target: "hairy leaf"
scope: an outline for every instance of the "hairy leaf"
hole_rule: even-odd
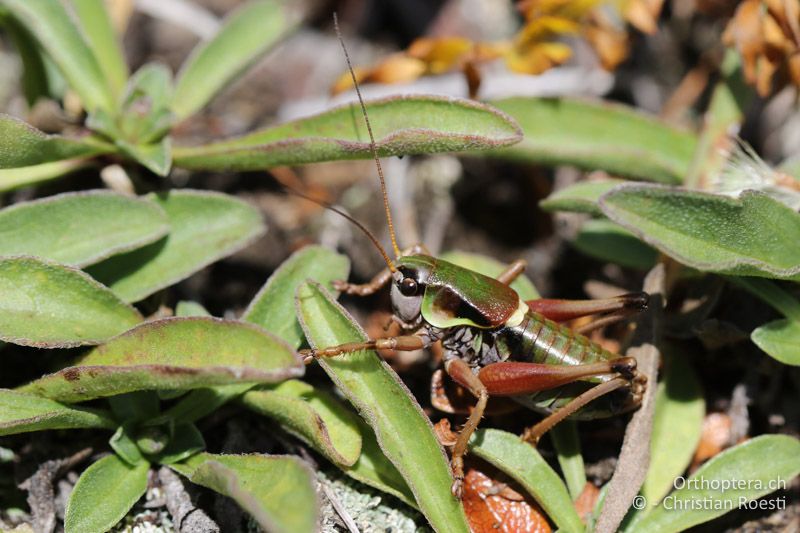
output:
[[[685,485],[666,497],[661,504],[636,524],[636,531],[645,531],[655,533],[668,533],[684,531],[695,525],[706,522],[726,513],[731,509],[740,507],[744,503],[768,494],[783,487],[800,472],[800,440],[786,435],[761,435],[720,453],[702,466],[687,480]],[[722,483],[739,483],[744,486],[728,486],[726,491],[720,489]],[[703,505],[704,500],[714,504]]]
[[[229,384],[256,383],[271,383],[304,374],[304,366],[295,353],[282,341],[255,326],[240,322],[212,318],[194,317],[190,318],[169,318],[145,323],[92,350],[80,358],[75,365],[43,377],[21,388],[22,391],[66,402],[76,402],[139,390],[190,389]]]
[[[7,115],[0,114],[0,169],[14,169],[20,171],[20,167],[29,167],[58,161],[89,157],[114,151],[114,147],[92,137],[72,138],[56,135],[48,135],[40,131],[21,120]]]
[[[296,456],[268,456],[259,454],[241,455],[220,455],[204,453],[193,456],[185,462],[169,466],[195,483],[209,488],[231,498],[254,518],[262,528],[272,533],[311,533],[316,531],[319,505],[314,483],[314,477],[309,467]]]
[[[688,468],[700,438],[705,410],[705,402],[697,376],[685,357],[673,353],[667,362],[664,378],[658,385],[651,443],[651,462],[641,492],[650,506],[657,504],[669,491],[675,479]]]
[[[628,231],[615,223],[603,218],[589,220],[583,223],[576,237],[571,243],[576,249],[585,254],[603,261],[614,263],[625,267],[643,270],[649,270],[656,262],[658,255],[656,250],[642,242]]]
[[[96,108],[113,109],[115,103],[110,87],[94,54],[73,22],[62,2],[58,0],[3,0],[3,4],[33,34],[57,65],[74,90],[80,95],[83,104],[87,110],[92,111]]]
[[[401,473],[411,489],[419,507],[437,531],[469,531],[463,509],[450,492],[452,479],[447,459],[433,432],[430,422],[393,370],[372,351],[350,353],[346,357],[322,358],[318,362],[373,429],[383,452]],[[298,316],[311,346],[322,347],[365,340],[366,336],[361,329],[346,313],[318,284],[302,284],[297,295]]]
[[[258,0],[247,3],[227,17],[221,29],[211,40],[198,46],[184,64],[179,75],[172,107],[176,115],[182,119],[188,117],[201,109],[224,87],[296,26],[299,18],[289,9],[290,3],[273,0],[262,1]]]
[[[242,248],[264,232],[265,228],[257,210],[242,201],[223,194],[186,190],[149,195],[150,199],[167,213],[171,229],[170,234],[166,238],[134,251],[112,257],[88,269],[90,274],[107,285],[125,301],[138,301],[155,292],[188,277],[207,265]]]
[[[0,211],[0,255],[27,255],[36,256],[75,266],[89,265],[116,253],[133,249],[153,242],[167,234],[169,227],[166,215],[160,207],[148,201],[106,191],[67,193],[29,202],[17,203]]]
[[[363,117],[358,104],[348,104],[323,113],[255,132],[239,138],[196,147],[174,148],[175,165],[191,169],[236,170],[259,170],[270,167],[343,159],[367,159],[373,157]],[[444,152],[480,150],[513,144],[522,139],[519,127],[511,118],[489,106],[465,100],[428,96],[395,97],[367,102],[367,107],[379,155],[386,156]]]
[[[413,508],[420,509],[413,493],[406,482],[403,476],[382,451],[374,430],[362,419],[358,419],[358,426],[361,437],[361,452],[355,464],[343,470],[348,476],[364,484],[396,497]]]
[[[525,98],[521,97],[494,101],[490,103],[515,118],[523,128],[524,140],[516,146],[497,151],[497,155],[511,159],[549,165],[573,165],[589,170],[601,169],[613,173],[668,183],[680,183],[692,160],[697,140],[692,133],[674,128],[625,106],[607,103],[593,103],[567,99],[539,98]]]
[[[549,212],[560,211],[566,211],[586,213],[597,216],[603,215],[598,203],[599,197],[624,181],[616,179],[602,179],[604,180],[581,181],[552,193],[545,199],[539,202],[539,206],[544,210]]]
[[[104,533],[122,519],[146,491],[149,464],[143,461],[134,466],[125,463],[115,455],[109,455],[94,463],[82,473],[71,494],[66,507],[65,526],[66,533]]]
[[[17,344],[40,347],[64,347],[97,344],[123,332],[140,322],[142,318],[138,311],[122,302],[109,290],[79,270],[31,257],[20,256],[0,258],[0,339]]]
[[[328,288],[333,280],[347,280],[350,264],[348,258],[333,251],[319,246],[308,246],[295,253],[275,271],[253,299],[244,313],[242,319],[260,326],[277,335],[296,349],[306,340],[293,307],[285,305],[287,301],[292,301],[298,286],[310,279]]]
[[[785,364],[796,366],[800,366],[800,322],[788,319],[782,319],[769,322],[755,329],[751,334],[752,341],[767,354]]]
[[[172,166],[172,146],[170,137],[165,137],[160,142],[149,144],[135,144],[124,141],[118,141],[117,143],[121,150],[128,156],[158,176],[164,177],[168,175]]]
[[[610,191],[601,198],[600,205],[606,215],[648,243],[686,265],[705,271],[778,278],[800,278],[800,248],[796,245],[800,240],[800,214],[763,193],[747,190],[737,199],[705,193],[645,185],[625,185]]]
[[[476,431],[470,440],[470,452],[487,461],[520,483],[536,500],[561,530],[578,532],[583,530],[583,526],[564,483],[547,463],[531,445],[521,440],[518,436],[500,430],[487,429]]]
[[[103,0],[73,0],[73,5],[83,33],[107,81],[113,95],[118,96],[122,91],[128,76],[128,68],[118,39]]]
[[[584,489],[587,482],[583,458],[581,454],[580,442],[575,421],[571,420],[565,420],[551,429],[549,434],[558,455],[558,461],[565,479],[566,485],[573,500],[577,500]]]
[[[0,435],[8,435],[20,433],[53,429],[91,428],[114,429],[117,425],[109,412],[103,410],[72,407],[52,400],[33,395],[5,389],[0,389]]]
[[[4,169],[0,168],[0,192],[12,190],[48,181],[65,175],[72,172],[90,165],[90,161],[86,159],[68,159],[59,161],[17,168]]]
[[[359,457],[361,450],[361,440],[357,416],[336,400],[333,396],[306,383],[296,380],[289,380],[282,383],[249,391],[242,396],[241,403],[246,407],[260,414],[268,416],[278,421],[284,427],[320,452],[337,465],[348,467],[353,465]]]
[[[175,311],[175,316],[180,316],[184,317],[193,316],[212,316],[210,312],[205,309],[200,303],[192,301],[179,301],[176,306]]]

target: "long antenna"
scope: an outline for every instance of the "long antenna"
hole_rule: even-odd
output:
[[[276,180],[289,192],[332,211],[346,219],[358,227],[370,240],[377,249],[384,259],[390,271],[395,272],[396,268],[385,249],[381,245],[376,237],[359,221],[347,213],[320,199],[315,198],[302,192],[285,182],[278,173],[274,172],[277,169],[273,169],[273,174]]]
[[[365,105],[360,90],[338,23],[338,17],[334,11],[333,18],[336,33],[343,50],[347,64],[358,98],[366,124],[370,139],[370,146],[376,163],[382,191],[383,200],[392,246],[396,257],[399,258],[401,254],[397,242],[390,210],[384,176],[378,154],[377,148]],[[394,270],[392,265],[391,269]]]

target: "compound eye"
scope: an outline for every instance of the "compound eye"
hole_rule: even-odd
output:
[[[418,285],[415,279],[407,277],[401,281],[400,286],[400,292],[405,296],[412,296],[416,295],[418,289]]]

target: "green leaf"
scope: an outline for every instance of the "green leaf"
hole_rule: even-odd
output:
[[[34,395],[0,388],[0,435],[8,435],[36,431],[55,429],[92,428],[114,429],[117,425],[111,417],[109,412],[98,409],[76,408]]]
[[[158,176],[164,177],[168,175],[172,166],[172,147],[170,137],[165,137],[160,142],[152,144],[134,144],[123,141],[118,141],[117,144],[124,153]]]
[[[109,440],[109,445],[116,455],[127,464],[131,466],[136,466],[145,461],[140,449],[136,444],[133,434],[134,426],[133,422],[126,422],[118,428]]]
[[[289,380],[276,385],[249,391],[242,396],[241,403],[246,407],[258,413],[275,419],[290,432],[313,447],[337,465],[347,467],[353,465],[359,457],[361,449],[361,437],[358,427],[358,418],[331,395],[308,384],[297,380]]]
[[[83,33],[110,87],[112,94],[117,95],[121,93],[128,77],[128,68],[118,39],[103,0],[73,0],[72,3]]]
[[[19,389],[64,402],[77,402],[139,390],[190,389],[229,384],[258,383],[271,383],[304,374],[304,366],[295,353],[283,342],[257,327],[246,323],[219,319],[195,317],[191,318],[169,318],[145,323],[92,350],[80,358],[75,365],[45,376]]]
[[[470,440],[470,452],[490,463],[517,481],[529,492],[558,527],[563,531],[580,532],[584,529],[565,485],[555,472],[531,445],[521,440],[518,436],[500,430],[487,429],[476,431]]]
[[[242,316],[243,320],[259,325],[283,339],[292,347],[297,348],[304,342],[305,337],[296,316],[294,307],[286,304],[293,300],[298,286],[308,280],[313,280],[328,288],[333,280],[346,280],[349,273],[350,263],[347,257],[325,248],[317,246],[308,246],[296,252],[277,269],[255,296]]]
[[[161,207],[167,214],[171,228],[170,234],[164,239],[134,251],[112,257],[88,269],[90,274],[107,285],[125,301],[138,301],[155,292],[188,277],[209,264],[241,249],[265,231],[261,216],[255,208],[231,196],[215,193],[186,190],[172,191],[148,196],[153,202]]]
[[[173,126],[174,116],[168,107],[172,98],[172,74],[169,68],[159,63],[147,63],[140,68],[128,82],[122,102],[120,116],[114,116],[100,109],[87,119],[87,126],[113,139],[121,148],[132,151],[139,146],[141,151],[154,150],[148,145],[158,145]]]
[[[94,463],[82,473],[71,494],[66,508],[65,525],[65,533],[104,533],[122,519],[146,491],[149,463],[141,462],[135,466],[129,465],[114,455],[109,455]]]
[[[616,186],[626,182],[616,179],[604,179],[602,180],[581,181],[552,193],[545,199],[539,202],[539,206],[544,210],[549,212],[560,211],[565,211],[585,213],[595,216],[601,216],[602,212],[597,202],[601,196]]]
[[[406,482],[403,476],[387,457],[382,450],[374,431],[364,420],[358,419],[358,426],[361,437],[361,453],[355,464],[349,467],[342,469],[348,476],[362,483],[394,496],[415,509],[420,509],[413,493]]]
[[[787,365],[800,366],[800,322],[787,319],[780,319],[765,324],[755,329],[751,334],[751,339],[756,345],[770,356]]]
[[[182,67],[176,87],[173,109],[176,115],[181,119],[188,117],[201,109],[226,85],[234,79],[260,56],[294,29],[299,19],[289,8],[290,4],[274,0],[249,2],[227,17],[221,29],[212,39],[196,48]]]
[[[607,216],[664,253],[687,265],[704,271],[778,278],[800,278],[800,214],[761,192],[744,191],[738,199],[705,193],[645,185],[626,185],[613,190],[602,197],[600,203],[602,210]]]
[[[117,420],[124,421],[136,421],[149,420],[158,415],[160,411],[160,399],[157,393],[152,391],[136,391],[130,393],[115,395],[108,398],[108,402]]]
[[[641,492],[650,506],[657,504],[670,490],[675,479],[688,468],[700,438],[705,410],[705,402],[698,378],[685,356],[673,354],[668,360],[664,378],[658,385],[651,443],[651,462]]]
[[[433,432],[430,422],[394,371],[373,352],[363,351],[340,357],[319,359],[319,363],[373,429],[383,452],[401,473],[411,489],[420,509],[436,531],[469,531],[463,509],[450,492],[452,479],[447,459]],[[300,286],[297,297],[298,315],[309,342],[313,347],[325,347],[350,342],[360,342],[367,338],[363,331],[329,295],[317,284],[308,283]]]
[[[143,320],[138,311],[122,302],[107,288],[101,285],[80,270],[30,257],[0,257],[0,339],[17,344],[46,348],[67,347],[96,344],[121,333]]]
[[[236,398],[255,386],[254,382],[244,384],[236,384],[196,389],[182,398],[152,423],[165,423],[170,421],[187,422],[193,422],[213,412],[226,403]]]
[[[576,237],[571,243],[576,249],[585,254],[603,261],[614,263],[625,267],[648,271],[656,262],[658,255],[657,251],[640,240],[625,229],[606,219],[592,219],[583,223]]]
[[[751,501],[786,486],[800,471],[800,440],[784,435],[762,435],[724,451],[707,462],[685,481],[685,485],[666,497],[661,504],[637,523],[636,530],[651,533],[667,533],[683,531],[693,526],[713,519],[741,506],[745,502]],[[726,491],[721,489],[721,483],[727,483]],[[729,486],[732,482],[742,486]],[[707,505],[702,502],[712,502]]]
[[[3,3],[22,24],[32,33],[55,62],[70,85],[79,95],[85,108],[89,111],[99,108],[110,110],[114,108],[114,101],[110,87],[95,56],[89,47],[64,6],[59,0],[3,0]]]
[[[193,301],[179,301],[175,309],[175,315],[180,317],[199,316],[213,316],[200,304]]]
[[[677,129],[628,107],[607,102],[595,103],[564,99],[519,97],[489,102],[515,118],[523,128],[525,139],[514,147],[496,151],[496,155],[509,159],[549,165],[571,165],[590,170],[602,169],[614,174],[619,174],[667,183],[680,183],[690,164],[698,141],[692,133]]]
[[[159,464],[169,465],[186,459],[204,450],[205,448],[205,442],[202,435],[195,425],[190,423],[176,425],[173,432],[173,435],[165,449],[156,456]]]
[[[29,107],[33,106],[39,99],[54,96],[51,85],[47,67],[40,47],[28,30],[16,20],[7,16],[0,16],[0,24],[12,42],[22,64],[22,89]]]
[[[106,191],[90,191],[62,194],[35,201],[15,204],[0,211],[0,255],[31,255],[70,265],[83,266],[95,263],[114,254],[130,250],[154,242],[168,233],[169,227],[166,215],[160,207],[148,201]]]
[[[488,276],[496,277],[502,273],[508,267],[502,263],[484,255],[459,251],[449,251],[441,255],[442,259]],[[538,291],[526,275],[522,274],[510,285],[517,292],[521,299],[526,301],[540,298]]]
[[[85,137],[78,139],[55,135],[48,135],[40,131],[21,120],[7,115],[0,114],[0,169],[15,169],[70,159],[83,158],[113,152],[114,148],[110,145],[91,137]]]
[[[781,287],[775,282],[763,278],[737,277],[729,276],[725,278],[733,284],[744,289],[759,298],[789,319],[800,323],[800,301],[789,292]]]
[[[271,167],[343,159],[368,159],[373,157],[363,117],[358,104],[348,104],[323,113],[255,132],[240,138],[194,147],[175,147],[174,154],[176,166],[192,169],[227,170],[260,170]],[[520,129],[513,120],[489,106],[466,100],[428,96],[390,97],[366,103],[379,155],[383,157],[398,155],[480,150],[513,144],[521,139]]]
[[[269,456],[257,454],[243,455],[221,455],[201,453],[183,462],[169,466],[195,483],[206,487],[231,498],[254,518],[262,528],[272,533],[311,533],[316,531],[319,505],[314,484],[314,477],[309,467],[296,456]]]
[[[8,191],[52,180],[90,165],[90,161],[86,159],[68,159],[64,160],[17,168],[4,169],[0,168],[0,192]]]
[[[565,420],[551,429],[549,434],[557,453],[558,461],[565,479],[569,493],[573,500],[577,500],[585,487],[587,482],[583,458],[581,454],[580,442],[575,421],[571,420]]]

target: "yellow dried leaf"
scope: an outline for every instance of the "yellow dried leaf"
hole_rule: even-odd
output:
[[[562,43],[551,42],[538,44],[524,51],[513,49],[505,57],[507,67],[514,72],[532,74],[539,74],[557,65],[562,63],[571,57],[572,50],[566,45]]]
[[[418,59],[426,63],[428,72],[432,74],[439,74],[463,65],[474,46],[473,42],[463,37],[449,37],[447,38],[421,38],[416,40],[409,46],[407,53],[410,57]]]
[[[415,80],[424,74],[426,70],[425,62],[418,59],[406,56],[402,54],[394,54],[374,68],[366,79],[366,81],[389,84],[410,82]]]
[[[768,45],[783,51],[790,51],[793,47],[793,42],[784,34],[783,30],[777,21],[773,17],[767,14],[763,17],[762,24],[762,31],[765,43]]]
[[[663,0],[633,0],[628,2],[624,12],[624,16],[627,21],[636,28],[644,33],[652,34],[657,31],[657,21],[662,8]]]
[[[353,88],[353,82],[350,72],[345,72],[335,81],[331,88],[331,93],[335,95]],[[363,67],[354,67],[353,72],[359,84],[363,82],[369,73],[369,70]]]

